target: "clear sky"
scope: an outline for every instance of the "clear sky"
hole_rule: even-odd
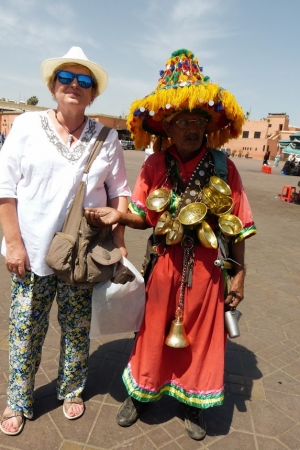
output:
[[[156,86],[160,70],[164,69],[166,60],[175,49],[186,48],[192,51],[198,58],[204,74],[210,76],[212,81],[231,91],[246,112],[250,112],[250,119],[261,119],[269,113],[287,113],[290,117],[290,125],[300,126],[300,65],[299,36],[300,0],[79,0],[0,0],[0,97],[24,101],[35,94],[39,100],[38,106],[56,106],[40,77],[40,65],[44,59],[62,56],[73,46],[81,46],[89,59],[99,64],[107,71],[109,80],[107,89],[87,111],[112,115],[126,115],[131,102],[152,92]]]

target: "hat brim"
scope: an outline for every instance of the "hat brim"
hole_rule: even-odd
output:
[[[108,81],[108,77],[106,71],[102,67],[95,63],[91,61],[86,61],[81,59],[71,58],[52,58],[44,61],[41,66],[41,75],[43,80],[46,85],[49,79],[53,74],[56,69],[63,64],[70,63],[70,65],[75,64],[79,64],[83,66],[88,68],[92,73],[97,82],[98,86],[98,95],[102,94],[105,89],[106,89]]]
[[[172,114],[172,119],[176,115],[182,112],[193,112],[203,116],[208,119],[208,123],[206,126],[206,132],[212,132],[216,128],[221,129],[227,126],[231,122],[226,116],[224,111],[220,111],[217,116],[211,117],[213,116],[204,109],[196,108],[190,111],[186,110],[180,110]],[[142,122],[142,128],[148,133],[158,136],[166,138],[167,136],[165,129],[164,130],[163,120],[154,120],[153,116],[146,114]]]

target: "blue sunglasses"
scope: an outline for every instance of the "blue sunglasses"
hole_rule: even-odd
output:
[[[68,85],[73,82],[73,81],[76,77],[79,86],[82,88],[87,89],[91,87],[93,85],[94,81],[93,77],[83,74],[77,74],[67,71],[61,70],[57,70],[59,71],[56,71],[58,81],[62,84],[67,85]]]

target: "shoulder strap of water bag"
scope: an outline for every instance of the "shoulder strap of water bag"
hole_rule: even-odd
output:
[[[228,174],[227,167],[227,157],[222,151],[211,148],[208,148],[208,149],[212,155],[214,160],[215,166],[216,175],[220,178],[227,183]]]

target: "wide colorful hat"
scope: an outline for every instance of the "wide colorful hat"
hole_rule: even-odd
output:
[[[218,85],[211,82],[209,77],[203,75],[203,68],[199,66],[198,60],[190,50],[181,49],[173,52],[171,56],[166,62],[165,70],[160,70],[160,77],[154,92],[142,99],[138,99],[131,104],[127,120],[127,125],[135,142],[135,148],[144,148],[148,146],[152,135],[162,138],[161,148],[165,148],[171,144],[163,128],[163,120],[181,111],[198,112],[209,120],[205,132],[207,136],[208,146],[218,148],[233,138],[237,138],[241,134],[244,121],[244,113],[232,94]],[[154,150],[158,150],[156,144]]]

